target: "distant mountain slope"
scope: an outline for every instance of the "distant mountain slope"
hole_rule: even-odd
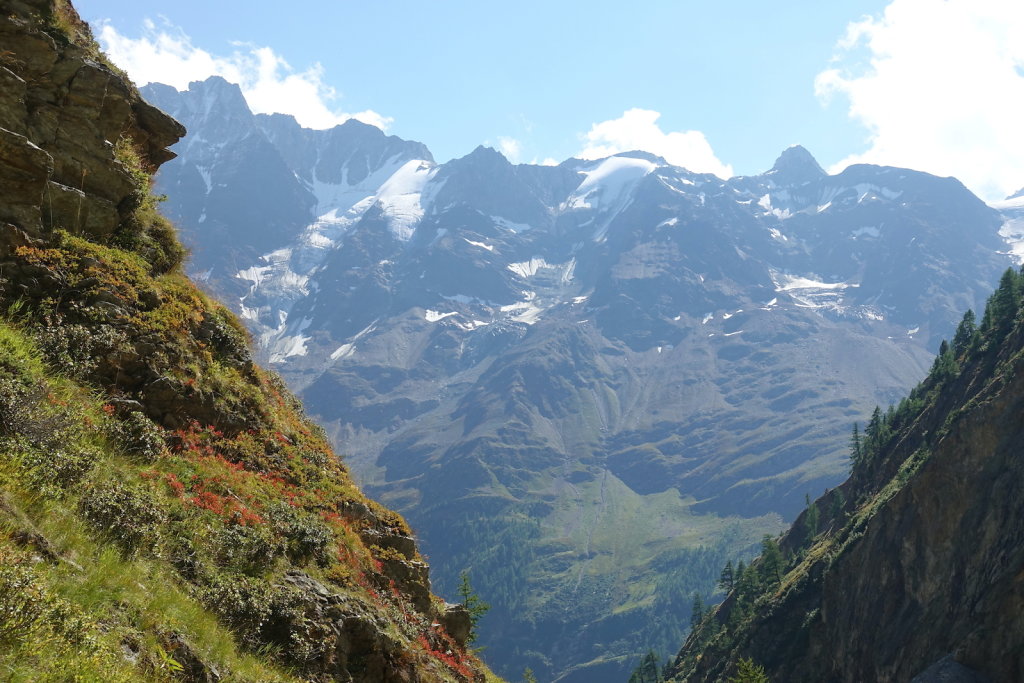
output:
[[[146,96],[183,119],[195,136],[160,176],[208,286],[225,294],[259,337],[261,352],[304,398],[367,488],[407,514],[434,559],[440,586],[450,591],[463,568],[496,609],[483,632],[489,658],[511,676],[526,664],[550,680],[615,680],[647,645],[673,649],[687,622],[691,591],[710,591],[718,574],[714,560],[741,553],[800,511],[805,495],[836,484],[844,474],[842,439],[850,422],[899,397],[924,375],[934,350],[965,308],[978,305],[1009,262],[998,215],[955,181],[904,169],[857,165],[830,177],[802,147],[789,148],[766,174],[724,180],[687,171],[641,151],[551,167],[513,165],[488,147],[438,166],[423,147],[350,122],[331,131],[303,132],[286,117],[251,116],[225,82],[207,82],[182,93],[152,86]],[[294,217],[290,226],[255,224],[243,197],[269,184],[303,199],[274,209]],[[274,174],[236,187],[235,168]],[[262,235],[259,249],[248,249],[249,233]]]
[[[252,362],[247,332],[235,315],[200,292],[181,271],[185,252],[151,192],[153,171],[175,155],[166,149],[186,133],[180,124],[142,99],[134,85],[102,55],[75,10],[64,0],[10,0],[0,16],[0,672],[9,681],[414,681],[483,682],[493,678],[470,650],[472,616],[463,605],[447,605],[431,593],[427,567],[402,516],[366,498],[282,381]]]
[[[766,554],[746,571],[720,607],[705,616],[680,653],[668,677],[682,681],[718,681],[731,674],[741,659],[751,659],[775,681],[1015,681],[1024,677],[1024,607],[1020,578],[1024,569],[1024,504],[1021,450],[1024,409],[1024,319],[1021,314],[1024,275],[1007,270],[976,331],[973,316],[965,319],[927,377],[895,410],[867,424],[849,480],[819,499],[797,519],[782,541],[783,567],[767,570],[777,560]]]

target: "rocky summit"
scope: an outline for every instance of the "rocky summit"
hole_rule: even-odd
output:
[[[480,629],[489,660],[511,677],[528,665],[547,681],[621,680],[646,648],[672,652],[689,624],[692,594],[711,595],[725,559],[750,555],[765,533],[773,534],[848,471],[847,438],[851,425],[901,397],[924,376],[942,337],[948,337],[964,309],[978,308],[1011,260],[1003,234],[1007,219],[955,181],[905,169],[858,165],[831,176],[801,147],[788,148],[765,174],[727,179],[691,172],[642,151],[551,166],[515,165],[488,147],[439,165],[426,148],[353,120],[327,131],[304,130],[286,115],[252,115],[236,85],[214,78],[180,91],[156,84],[143,89],[147,100],[183,121],[191,131],[157,181],[193,255],[191,273],[238,312],[256,337],[257,351],[300,394],[366,488],[403,512],[418,531],[442,589],[451,595],[463,570],[493,608]]]
[[[464,605],[449,605],[430,593],[429,571],[402,516],[362,496],[326,440],[279,378],[252,361],[248,333],[233,314],[196,289],[181,270],[185,253],[171,224],[158,213],[151,173],[175,155],[166,148],[187,134],[183,126],[141,98],[133,84],[101,54],[75,10],[64,0],[9,0],[0,13],[0,663],[5,680],[38,681],[484,681],[492,676],[469,649],[476,615]]]

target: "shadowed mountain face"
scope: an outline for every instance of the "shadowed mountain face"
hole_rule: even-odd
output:
[[[801,508],[805,495],[836,484],[845,473],[845,434],[876,405],[896,400],[923,375],[933,352],[967,307],[977,307],[1009,262],[999,231],[1004,219],[955,181],[904,169],[857,165],[830,177],[802,147],[788,148],[767,174],[725,180],[684,170],[643,152],[545,167],[512,164],[487,147],[439,166],[424,147],[353,121],[329,131],[301,130],[290,117],[250,115],[234,86],[213,78],[182,93],[160,85],[145,89],[151,101],[183,121],[191,132],[159,179],[194,254],[193,270],[247,319],[264,355],[302,395],[368,489],[406,514],[422,538],[442,590],[452,591],[459,571],[468,570],[476,588],[495,607],[481,625],[489,660],[513,677],[528,665],[545,679],[601,681],[619,679],[648,645],[674,650],[687,620],[692,591],[711,592],[723,559],[745,551]]]

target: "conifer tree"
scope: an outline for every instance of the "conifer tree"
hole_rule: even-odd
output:
[[[809,502],[804,520],[805,536],[805,542],[809,544],[818,534],[819,518],[819,514],[818,509],[815,503]]]
[[[976,332],[975,314],[972,310],[968,309],[964,315],[955,333],[952,346],[954,354],[959,357],[962,354],[972,345]]]
[[[882,427],[882,414],[879,406],[875,406],[865,431],[870,446],[877,445]]]
[[[699,593],[695,592],[693,596],[693,602],[691,610],[691,627],[696,628],[701,622],[705,613],[705,605],[702,598]]]
[[[731,592],[733,590],[735,583],[735,574],[731,560],[729,560],[721,571],[718,584],[721,589],[727,593]]]
[[[736,566],[734,572],[734,586],[738,587],[740,583],[743,579],[746,572],[746,565],[744,561],[740,560]]]
[[[843,513],[846,501],[845,497],[841,490],[836,489],[833,495],[830,513],[832,519],[838,522],[840,517]]]
[[[649,650],[632,673],[629,679],[629,683],[662,683],[664,680],[658,657],[653,650]]]
[[[859,464],[863,459],[863,448],[861,436],[859,432],[858,423],[854,422],[850,441],[851,451],[851,469]]]
[[[481,599],[473,589],[470,583],[468,572],[462,571],[460,574],[460,583],[458,588],[458,592],[462,600],[461,604],[465,607],[470,616],[471,627],[468,642],[473,643],[477,639],[478,635],[476,628],[479,621],[490,609],[490,605]]]
[[[766,534],[762,539],[762,550],[760,562],[758,566],[761,579],[770,586],[774,586],[781,582],[784,566],[784,562],[782,554],[778,544],[771,536]]]
[[[763,667],[755,664],[752,659],[744,658],[737,663],[736,675],[728,679],[728,683],[771,683]]]
[[[996,290],[988,299],[982,323],[982,330],[987,333],[992,331],[999,340],[1009,329],[1015,319],[1020,306],[1021,282],[1021,276],[1010,267],[1003,274]]]

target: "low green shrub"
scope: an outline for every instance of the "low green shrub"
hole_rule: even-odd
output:
[[[127,553],[133,553],[148,544],[152,549],[157,546],[159,528],[168,522],[167,515],[156,502],[149,491],[117,482],[108,482],[88,488],[81,497],[79,507],[84,516],[92,525],[106,534]]]
[[[70,441],[62,446],[47,444],[43,446],[29,446],[23,450],[23,465],[27,470],[30,482],[37,488],[42,489],[52,488],[59,489],[67,489],[82,481],[94,467],[103,455],[99,448],[88,445],[80,445]]]
[[[284,550],[282,540],[276,537],[266,525],[258,524],[251,525],[227,524],[219,529],[213,536],[211,543],[214,547],[218,564],[246,574],[259,574],[264,572]]]
[[[144,414],[138,411],[131,411],[123,416],[117,416],[110,420],[107,427],[108,434],[125,454],[146,462],[152,462],[167,451],[162,431],[157,425]]]
[[[330,547],[333,540],[333,535],[322,519],[300,511],[285,504],[281,504],[271,508],[267,515],[273,523],[275,532],[285,540],[285,551],[290,560],[298,564],[303,564],[314,561],[321,566],[326,566],[332,559]]]
[[[257,646],[260,642],[260,632],[272,611],[273,591],[269,584],[263,579],[245,576],[225,576],[217,575],[201,590],[200,597],[203,603],[220,617],[222,621],[235,631],[241,641],[250,646]]]
[[[4,551],[0,548],[0,643],[26,637],[30,631],[46,610],[45,595],[33,571],[24,558]]]

